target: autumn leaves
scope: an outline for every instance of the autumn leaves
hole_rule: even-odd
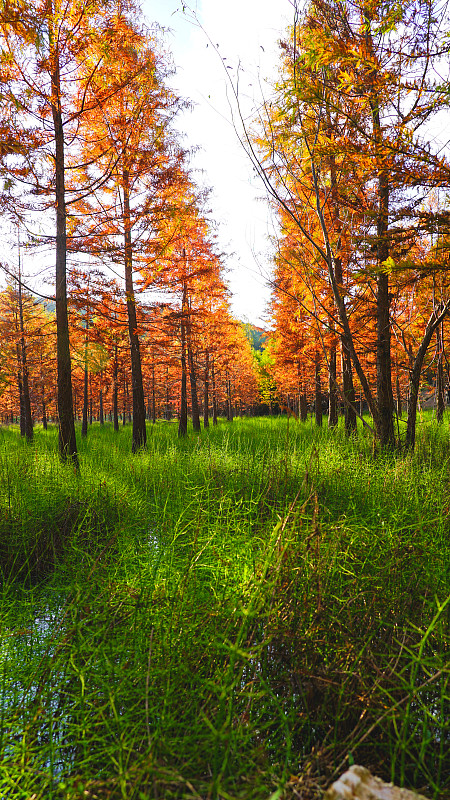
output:
[[[155,375],[155,364],[163,373],[177,362],[182,384],[189,368],[193,409],[198,375],[208,391],[212,378],[229,386],[243,338],[230,317],[222,261],[204,211],[204,198],[189,174],[189,154],[183,150],[172,121],[184,103],[169,87],[170,66],[154,31],[147,29],[134,2],[80,2],[73,0],[4,5],[0,17],[4,142],[1,166],[5,177],[2,206],[17,218],[41,227],[40,241],[50,243],[56,254],[55,290],[57,334],[57,399],[61,456],[78,464],[74,422],[73,355],[68,308],[68,254],[78,265],[86,258],[93,267],[113,269],[120,282],[107,289],[109,309],[109,329],[116,332],[124,322],[124,309],[128,329],[134,452],[146,445],[146,410],[142,347]],[[84,334],[87,352],[99,314],[94,297],[89,295],[89,269],[77,274],[85,276]],[[119,344],[109,340],[113,405],[116,419],[119,372],[118,361]],[[147,301],[149,290],[155,290],[153,303]],[[49,213],[55,214],[56,234]],[[89,379],[86,355],[85,386]],[[182,406],[186,404],[186,392],[182,393]],[[119,284],[126,290],[120,297]]]

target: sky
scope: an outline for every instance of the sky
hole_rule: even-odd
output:
[[[207,206],[211,209],[211,217],[218,225],[219,247],[226,253],[227,279],[232,292],[232,311],[239,319],[263,326],[267,326],[267,304],[271,293],[266,281],[270,271],[270,244],[268,238],[274,231],[272,217],[261,186],[243,149],[233,124],[237,106],[229,100],[233,95],[229,81],[235,81],[238,64],[240,93],[244,115],[250,119],[262,96],[269,91],[266,80],[275,79],[279,60],[278,42],[293,18],[291,0],[192,0],[183,13],[182,0],[143,0],[142,9],[148,22],[156,22],[165,29],[164,42],[172,54],[176,72],[170,84],[184,97],[192,101],[192,109],[180,118],[178,128],[185,133],[185,145],[199,148],[192,160],[198,182],[213,189]]]

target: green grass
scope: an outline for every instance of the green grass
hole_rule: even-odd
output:
[[[0,597],[1,652],[0,796],[7,798],[121,798],[314,798],[351,762],[362,763],[384,778],[440,798],[450,797],[450,663],[449,659],[450,525],[450,454],[448,426],[422,420],[414,455],[373,457],[370,437],[347,440],[343,431],[274,419],[239,419],[178,441],[176,426],[161,422],[149,428],[148,451],[132,457],[130,426],[117,433],[94,425],[80,445],[80,474],[57,458],[57,430],[36,428],[32,447],[21,440],[16,428],[0,429],[0,561],[3,576]]]

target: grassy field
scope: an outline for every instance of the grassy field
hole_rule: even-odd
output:
[[[80,442],[80,474],[57,458],[57,429],[36,429],[32,447],[21,440],[17,428],[0,429],[1,686],[0,797],[10,799],[143,798],[250,798],[314,798],[351,763],[361,763],[382,777],[442,799],[450,797],[450,446],[448,426],[420,419],[416,453],[373,457],[370,438],[347,439],[340,428],[332,433],[284,418],[240,419],[178,441],[176,424],[160,422],[149,428],[149,450],[132,457],[130,426],[115,434],[110,427],[92,426],[87,442]]]

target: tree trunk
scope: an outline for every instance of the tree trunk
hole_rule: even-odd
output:
[[[118,350],[117,343],[115,340],[114,347],[114,354],[113,377],[113,427],[115,432],[119,431],[118,401]]]
[[[20,352],[21,360],[23,407],[24,421],[24,432],[28,442],[33,442],[33,425],[31,409],[29,386],[29,378],[27,360],[24,325],[22,293],[20,263],[20,252],[19,254],[19,273],[18,288],[20,339]]]
[[[410,379],[408,395],[408,407],[407,426],[405,444],[406,449],[413,449],[415,444],[417,404],[419,392],[421,372],[425,356],[433,334],[437,327],[443,320],[450,308],[450,300],[443,308],[437,318],[434,311],[427,324],[425,333],[410,371]],[[410,353],[410,360],[412,357],[412,353]]]
[[[42,418],[43,430],[47,430],[48,427],[46,409],[46,405],[44,392],[44,388],[42,386]]]
[[[51,82],[51,94],[52,114],[55,137],[55,189],[56,211],[56,284],[55,289],[57,336],[57,398],[59,425],[59,452],[63,461],[71,460],[78,469],[78,460],[73,409],[70,350],[67,302],[66,275],[66,240],[65,173],[64,148],[64,137],[61,102],[59,52],[50,25],[50,55],[52,63]]]
[[[397,406],[397,415],[400,420],[402,417],[403,410],[402,409],[402,399],[401,394],[399,377],[397,375],[396,382]]]
[[[443,336],[442,323],[436,330],[437,356],[436,379],[436,418],[438,423],[442,423],[445,409],[444,390],[443,358]]]
[[[123,428],[126,424],[127,402],[128,400],[128,384],[124,375],[124,380],[123,401],[123,409],[122,422]]]
[[[102,427],[104,424],[104,418],[103,397],[103,391],[102,386],[100,386],[99,395],[99,422]],[[100,380],[102,380],[102,372],[100,375]]]
[[[213,360],[211,369],[212,391],[212,399],[213,421],[213,426],[216,426],[218,424],[217,411],[217,397],[216,392],[215,369],[215,365]]]
[[[206,351],[205,362],[205,369],[204,392],[204,396],[203,400],[204,408],[203,410],[204,414],[204,428],[209,428],[209,353],[210,352]]]
[[[131,219],[129,189],[129,171],[124,167],[122,174],[124,202],[124,208],[123,212],[124,220],[125,266],[125,287],[127,300],[128,326],[130,346],[132,383],[133,424],[132,433],[132,452],[135,453],[146,446],[146,418],[139,339],[137,331],[137,321],[135,297],[133,283],[132,245],[131,232]]]
[[[384,159],[383,146],[383,137],[380,114],[380,100],[375,86],[377,67],[373,66],[367,77],[372,85],[372,93],[370,101],[374,143],[377,154],[378,184],[377,235],[377,258],[378,274],[376,292],[376,311],[377,327],[376,362],[377,414],[374,420],[378,442],[383,449],[395,446],[394,420],[394,403],[392,387],[391,360],[391,342],[389,277],[383,266],[389,256],[388,232],[389,228],[389,197],[390,193],[388,169]],[[373,54],[373,45],[371,27],[371,10],[365,10],[365,36],[369,54]],[[374,57],[373,64],[377,63]]]
[[[337,361],[336,352],[336,343],[333,341],[329,356],[329,397],[328,420],[328,425],[330,428],[335,427],[338,423],[337,398],[337,372],[336,365]]]
[[[301,392],[299,399],[300,414],[300,418],[303,423],[307,420],[308,413],[307,398],[305,392]]]
[[[233,422],[233,411],[232,400],[231,385],[231,381],[227,372],[226,380],[226,384],[227,406],[227,422]]]
[[[156,424],[156,399],[155,376],[155,366],[152,362],[152,403],[151,418],[152,424]]]
[[[186,286],[183,287],[183,293],[181,323],[181,384],[180,407],[180,411],[178,431],[178,436],[182,437],[187,435],[188,420],[187,405],[187,375],[186,352],[186,323],[185,314],[187,298],[187,293]]]
[[[318,351],[316,351],[315,360],[315,421],[317,426],[322,426],[322,401],[321,378],[321,370],[320,355]]]
[[[169,366],[166,369],[166,382],[165,405],[165,418],[167,421],[171,419],[170,396],[169,393]]]
[[[17,378],[19,398],[19,404],[20,414],[19,418],[20,430],[20,435],[25,438],[25,423],[24,402],[23,391],[22,370],[22,366],[20,352],[20,347],[18,343],[16,346],[17,368]]]
[[[190,346],[188,343],[188,350],[189,372],[191,392],[192,421],[194,431],[199,432],[201,430],[199,409],[197,388],[196,371],[192,351]]]
[[[357,428],[356,398],[353,381],[353,375],[351,358],[347,347],[342,341],[342,376],[344,403],[344,410],[345,430],[348,436],[355,433]]]
[[[89,374],[85,361],[84,378],[83,408],[82,411],[82,424],[81,435],[83,438],[87,437],[88,425],[88,398],[89,378]]]

